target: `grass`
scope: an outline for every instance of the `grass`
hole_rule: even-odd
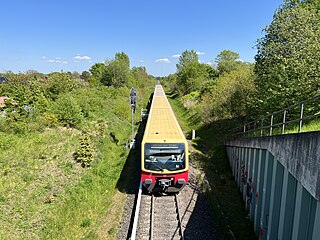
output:
[[[112,89],[102,90],[96,90],[79,92],[78,97],[82,99],[82,104],[87,104],[88,117],[79,130],[71,128],[60,127],[48,128],[40,132],[29,132],[25,134],[12,134],[0,132],[0,239],[114,239],[119,223],[125,199],[125,194],[121,194],[116,187],[121,173],[129,152],[126,145],[131,135],[131,117],[130,110],[125,89],[116,90]],[[91,167],[83,168],[74,159],[75,153],[79,146],[83,134],[89,135],[93,143],[94,159]],[[145,106],[151,90],[144,90],[135,115],[135,119],[139,118],[141,106]],[[116,110],[118,105],[120,111]]]
[[[306,132],[319,131],[320,129],[320,120],[319,118],[305,123],[303,123],[302,127],[301,132]],[[298,132],[298,126],[293,126],[284,132],[287,134],[294,133],[296,133]],[[296,125],[300,124],[298,123],[296,123]]]
[[[55,208],[50,214],[46,228],[44,231],[43,238],[50,239],[77,239],[81,238],[88,239],[94,239],[98,238],[98,233],[102,227],[105,214],[113,203],[113,197],[116,192],[115,187],[119,177],[127,155],[128,151],[124,146],[124,142],[120,142],[120,146],[106,138],[98,142],[98,149],[99,155],[92,167],[80,180],[74,187],[68,190],[67,197],[57,211]],[[124,130],[118,129],[117,133],[127,135],[130,131],[130,127]],[[108,235],[115,235],[114,231],[110,231]]]
[[[320,129],[320,119],[318,118],[307,121],[305,121],[303,122],[301,132],[306,132],[319,131]],[[284,134],[293,134],[298,133],[299,127],[299,122],[294,122],[296,123],[292,123],[285,125],[285,129]],[[272,131],[272,135],[281,135],[282,133],[282,125],[279,126],[275,127],[274,127]],[[249,133],[245,134],[246,137],[250,137],[261,136],[260,130],[258,128],[256,131]],[[262,135],[263,136],[269,136],[270,129],[268,128],[267,128],[263,130]]]
[[[0,155],[1,172],[0,177],[0,191],[4,200],[0,206],[2,213],[0,217],[0,235],[2,239],[26,239],[36,237],[42,230],[44,222],[44,216],[51,206],[48,201],[56,202],[56,198],[64,194],[64,190],[67,185],[72,185],[82,174],[83,170],[72,161],[72,153],[77,144],[79,135],[78,131],[68,132],[61,129],[57,131],[47,131],[43,133],[34,133],[24,137],[13,135],[1,134],[2,143],[4,143],[1,148]],[[65,168],[70,163],[72,167]]]
[[[209,187],[205,187],[206,195],[215,219],[218,223],[224,239],[242,239],[246,240],[251,239],[258,239],[253,231],[253,224],[246,218],[247,214],[239,189],[233,179],[231,171],[223,143],[225,137],[225,133],[234,122],[232,121],[225,121],[215,122],[208,126],[203,126],[199,123],[198,118],[195,113],[188,113],[177,99],[171,96],[170,102],[173,109],[183,130],[190,134],[191,129],[196,129],[196,138],[193,142],[193,147],[196,149],[191,156],[191,160],[195,166],[204,172],[209,183]]]

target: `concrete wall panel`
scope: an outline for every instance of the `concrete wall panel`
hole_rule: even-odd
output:
[[[244,139],[232,141],[225,143],[231,168],[235,179],[243,196],[246,208],[249,213],[250,218],[254,223],[254,229],[257,235],[262,239],[279,239],[283,240],[290,239],[305,239],[320,240],[320,234],[320,136],[318,131],[311,133],[307,133],[257,138]]]

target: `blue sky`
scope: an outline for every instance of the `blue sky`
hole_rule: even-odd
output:
[[[98,0],[0,0],[1,13],[0,28],[0,73],[9,70],[14,72],[25,71],[31,69],[46,73],[57,71],[82,71],[87,70],[96,62],[101,62],[114,57],[115,53],[123,51],[129,56],[132,66],[145,66],[149,74],[156,76],[164,76],[176,71],[177,56],[187,49],[193,49],[199,52],[199,59],[203,62],[214,62],[214,58],[224,49],[229,49],[239,53],[242,60],[253,62],[256,49],[253,48],[258,38],[262,36],[262,29],[272,21],[273,13],[283,1],[279,0],[248,0],[244,1],[234,0],[217,1],[213,0],[199,0],[195,1],[187,0],[120,0],[116,1]]]

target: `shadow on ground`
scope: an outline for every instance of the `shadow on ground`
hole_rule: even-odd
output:
[[[197,138],[194,142],[194,147],[200,150],[205,155],[195,155],[195,161],[200,165],[204,172],[210,186],[206,194],[210,205],[213,211],[215,218],[217,218],[221,229],[225,239],[232,239],[233,237],[231,231],[232,231],[236,239],[240,240],[243,239],[248,240],[257,238],[253,230],[253,224],[246,218],[248,213],[246,211],[239,189],[234,181],[224,145],[228,130],[233,126],[239,124],[239,119],[231,119],[229,120],[225,120],[217,121],[202,127],[197,132]]]
[[[135,136],[135,148],[130,150],[124,166],[121,173],[118,181],[116,187],[120,192],[131,194],[136,192],[138,190],[140,179],[140,172],[141,166],[140,157],[141,143],[143,136],[147,118],[143,119],[138,123],[139,125],[137,132]],[[149,99],[147,107],[147,111],[149,111],[153,95],[152,93]]]
[[[125,203],[131,205],[129,212],[123,214],[131,215],[131,218],[127,220],[129,222],[129,226],[126,235],[127,235],[126,239],[130,238],[129,234],[131,233],[134,215],[136,200],[137,195],[140,182],[141,157],[141,143],[143,136],[147,119],[143,119],[138,123],[139,125],[135,138],[135,148],[130,150],[124,166],[121,173],[118,181],[116,187],[119,191],[128,195],[134,195],[134,197],[130,197],[132,203]],[[153,95],[151,93],[146,110],[149,112],[150,107]],[[132,205],[132,210],[131,208]]]

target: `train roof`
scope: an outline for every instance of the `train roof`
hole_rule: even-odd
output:
[[[172,142],[172,140],[182,142],[186,141],[185,137],[179,125],[172,109],[167,98],[161,85],[156,85],[149,114],[144,136],[144,143],[149,141],[154,142]]]

